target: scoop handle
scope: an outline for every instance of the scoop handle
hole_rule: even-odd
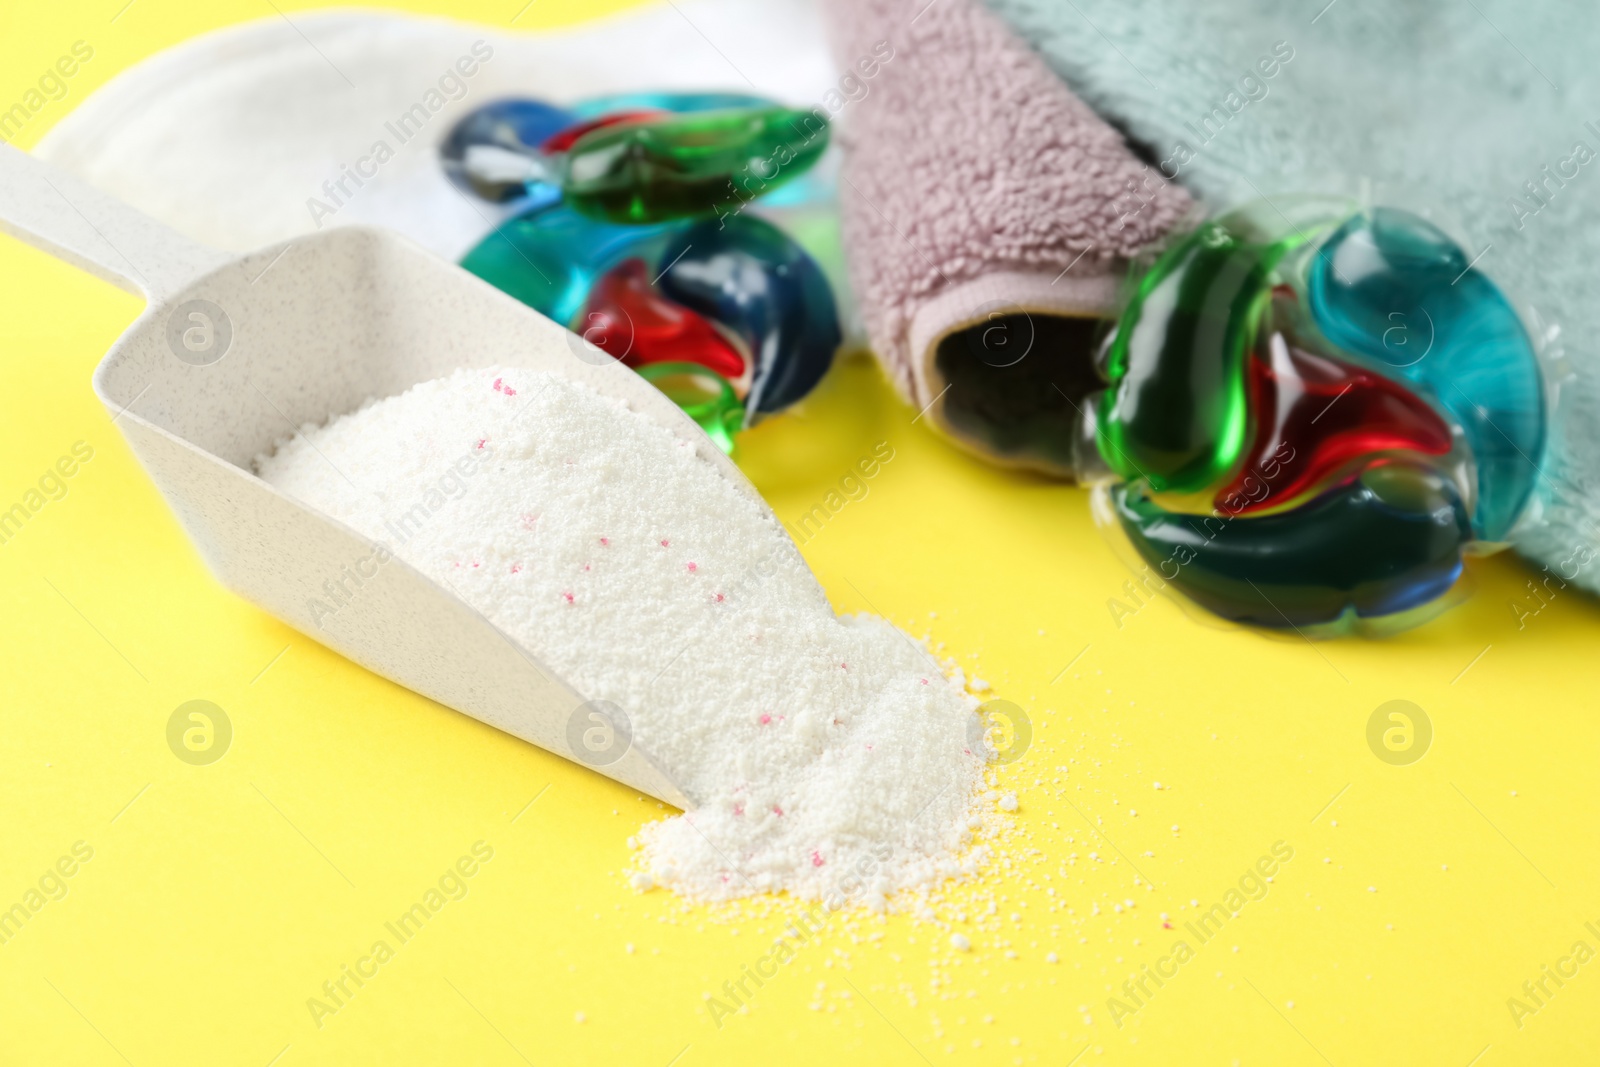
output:
[[[80,180],[8,144],[0,143],[0,230],[153,303],[176,292],[201,275],[224,265],[236,258],[188,239],[170,228]]]

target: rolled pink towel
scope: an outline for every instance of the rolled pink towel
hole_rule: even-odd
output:
[[[1096,384],[1091,355],[1101,319],[1113,315],[1127,259],[1171,229],[1191,206],[1187,195],[1134,156],[1119,133],[1076,98],[1033,51],[976,0],[823,0],[836,60],[845,72],[837,121],[844,157],[840,195],[851,274],[874,350],[904,397],[963,446],[1002,464],[1070,475],[1075,407]]]

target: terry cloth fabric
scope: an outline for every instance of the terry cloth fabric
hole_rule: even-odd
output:
[[[1114,313],[1126,259],[1167,231],[1188,210],[1190,198],[1177,186],[1151,181],[1118,132],[1072,95],[1044,62],[976,0],[823,0],[833,52],[843,74],[837,136],[845,151],[840,196],[848,258],[869,338],[893,381],[910,403],[948,431],[946,381],[935,358],[940,342],[954,333],[1010,313],[1096,319]],[[965,443],[1001,461],[1061,471],[1061,466],[968,439]],[[1027,359],[1088,364],[1087,331],[1075,348],[1029,352]]]
[[[1510,539],[1519,552],[1593,591],[1600,586],[1600,303],[1594,296],[1600,239],[1600,18],[1592,11],[1491,0],[1459,5],[1410,0],[1373,4],[1262,0],[1181,0],[1128,4],[1106,0],[988,0],[988,4],[1037,47],[1080,97],[1146,147],[1153,165],[1217,209],[1264,197],[1330,192],[1417,211],[1452,232],[1485,273],[1522,307],[1536,340],[1542,340],[1561,391],[1533,508]]]

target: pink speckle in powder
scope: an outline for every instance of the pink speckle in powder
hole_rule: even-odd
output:
[[[562,596],[568,604],[574,604],[574,595],[569,592],[562,593]]]
[[[770,714],[765,713],[760,716],[759,722],[763,725],[771,724],[772,718]]]
[[[519,563],[513,563],[510,569],[510,573],[514,574],[519,573],[522,569],[522,565]]]
[[[485,446],[488,438],[483,438],[478,440],[476,447],[477,449],[482,450]]]
[[[698,569],[697,563],[691,561],[687,563],[686,568],[689,572],[693,573],[697,571]]]
[[[659,543],[662,547],[670,547],[670,540],[666,539],[662,539]]]
[[[482,564],[478,561],[473,561],[470,565],[474,568],[479,568]]]
[[[840,665],[841,669],[848,670],[848,664],[842,662]]]
[[[538,520],[538,515],[531,513],[524,513],[521,517],[521,523],[523,528],[529,530],[533,530]]]
[[[587,572],[591,570],[591,564],[587,563],[583,567],[583,571]]]
[[[516,390],[508,385],[504,385],[502,378],[496,378],[493,384],[494,391],[499,392],[503,392],[507,397],[516,395]]]
[[[609,539],[605,537],[599,537],[599,543],[603,546],[609,546]]]
[[[743,802],[736,802],[733,807],[733,814],[736,816],[743,816],[745,810]]]
[[[715,602],[721,603],[725,600],[725,596],[721,593],[717,593],[715,596]]]
[[[811,862],[814,867],[819,867],[824,865],[825,861],[818,850],[813,850],[811,857]]]
[[[784,813],[780,806],[774,806],[773,810],[776,815],[783,817]]]
[[[929,683],[928,679],[924,678],[919,679],[921,684],[928,685]]]

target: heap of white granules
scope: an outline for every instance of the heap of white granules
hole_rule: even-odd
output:
[[[844,898],[880,910],[897,891],[929,887],[978,863],[982,850],[970,848],[973,803],[983,781],[983,750],[971,740],[975,702],[908,636],[877,616],[836,616],[784,530],[766,510],[668,430],[582,384],[521,368],[457,371],[302,432],[256,460],[262,478],[382,543],[424,573],[441,580],[583,695],[620,704],[630,718],[634,738],[698,805],[694,810],[643,827],[635,885],[660,884],[702,901],[785,890],[807,899]],[[444,505],[397,540],[393,521],[441,484],[452,493]]]

